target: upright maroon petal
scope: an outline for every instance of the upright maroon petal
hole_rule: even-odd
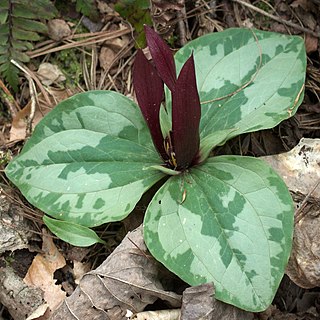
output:
[[[201,107],[196,82],[195,69],[193,55],[192,55],[183,66],[176,83],[175,91],[172,94],[172,128],[173,146],[178,169],[183,169],[188,167],[192,162],[198,151],[200,138],[199,137],[199,125],[201,114]]]
[[[148,26],[145,25],[145,30],[147,42],[153,61],[158,72],[161,78],[171,91],[173,91],[175,86],[176,78],[176,69],[174,60],[173,55],[170,48],[158,34],[152,29]]]
[[[134,64],[133,73],[133,84],[139,106],[148,126],[155,146],[163,159],[167,161],[168,157],[164,148],[163,138],[160,125],[159,114],[161,102],[164,94],[164,87],[163,82],[157,73],[155,69],[147,59],[141,50],[138,50]]]

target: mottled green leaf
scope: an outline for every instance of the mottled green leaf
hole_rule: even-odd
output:
[[[293,228],[293,205],[291,197],[284,183],[275,172],[259,159],[235,156],[222,156],[209,159],[206,163],[178,176],[172,176],[158,191],[147,209],[144,224],[144,235],[146,243],[153,256],[181,278],[191,285],[214,282],[216,298],[249,311],[260,311],[266,309],[271,303],[283,275],[290,253]]]
[[[109,91],[94,91],[76,95],[62,102],[39,123],[31,137],[18,157],[11,162],[6,169],[7,176],[17,185],[28,201],[53,217],[88,227],[100,225],[106,222],[121,220],[130,213],[145,191],[165,175],[157,169],[144,170],[154,165],[160,165],[161,161],[153,146],[148,129],[136,104],[122,95]]]
[[[200,156],[198,163],[201,163],[206,160],[209,156],[212,149],[217,146],[222,145],[224,144],[233,131],[237,130],[235,128],[233,129],[220,130],[208,135],[201,140],[200,143],[200,148],[199,152]]]
[[[197,82],[202,108],[202,114],[200,129],[202,138],[218,130],[236,128],[228,138],[233,137],[245,132],[250,132],[273,127],[283,120],[293,115],[302,101],[306,67],[306,54],[303,39],[300,37],[256,30],[242,29],[228,29],[222,32],[208,34],[190,42],[176,53],[175,58],[178,73],[183,64],[193,52],[195,61]],[[166,93],[169,101],[168,106],[170,108],[170,96],[167,89]]]
[[[83,226],[68,222],[54,219],[44,216],[43,219],[45,223],[50,230],[54,234],[64,241],[76,246],[86,247],[92,245],[96,243],[106,243],[99,238],[95,232],[88,228]]]

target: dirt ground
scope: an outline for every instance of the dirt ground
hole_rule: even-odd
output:
[[[115,10],[115,3],[125,3],[125,1],[110,1],[96,0],[94,4],[94,11],[90,16],[81,14],[74,2],[62,5],[63,1],[56,1],[59,20],[48,21],[48,31],[28,54],[30,61],[20,73],[18,90],[14,91],[4,78],[0,82],[0,227],[0,320],[25,319],[33,313],[33,319],[71,319],[68,304],[64,303],[62,308],[57,309],[58,305],[73,294],[85,295],[86,286],[96,285],[89,278],[79,290],[79,279],[90,271],[97,276],[108,270],[103,263],[114,251],[128,232],[139,226],[145,207],[144,200],[136,207],[134,219],[130,216],[123,222],[101,227],[95,231],[107,242],[107,246],[97,245],[87,248],[76,248],[57,239],[45,229],[41,218],[43,213],[31,206],[9,182],[2,171],[9,160],[20,151],[35,124],[60,101],[78,92],[96,89],[114,90],[134,98],[131,70],[136,50],[137,32],[142,21],[151,22],[156,30],[169,42],[172,48],[178,49],[189,41],[205,34],[235,27],[254,28],[304,37],[308,59],[304,100],[296,115],[272,129],[244,135],[230,141],[217,152],[221,153],[264,156],[282,153],[293,149],[302,138],[320,139],[320,0],[263,1],[225,0],[207,1],[203,0],[151,1],[148,10],[141,9],[142,0],[136,8],[128,11]],[[296,224],[306,218],[304,228],[295,230],[296,244],[305,254],[301,255],[308,267],[304,270],[293,258],[289,263],[289,276],[285,275],[272,305],[265,312],[254,314],[216,306],[220,318],[224,319],[303,320],[320,319],[320,223],[316,219],[320,212],[319,198],[313,192],[320,187],[319,183],[309,186],[310,192],[305,194],[291,194],[298,205]],[[184,283],[158,266],[154,272],[165,273],[170,283],[148,305],[148,310],[179,309],[179,296],[186,287]],[[113,313],[103,317],[97,314],[83,311],[83,319],[126,319],[121,310],[113,309]],[[125,251],[137,247],[142,251],[143,246],[138,237],[135,242],[124,240]],[[177,319],[173,313],[168,313],[163,316],[157,314],[154,319]],[[54,257],[54,263],[43,260],[43,253],[48,257]],[[71,298],[70,302],[76,308],[81,308],[81,303],[77,304]],[[57,310],[53,316],[48,309]],[[116,260],[112,266],[122,264]],[[312,255],[306,252],[312,247]],[[142,319],[151,319],[149,314]]]

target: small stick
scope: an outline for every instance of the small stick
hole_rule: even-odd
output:
[[[20,107],[19,106],[10,92],[4,84],[0,78],[0,88],[3,90],[4,94],[3,99],[8,106],[11,114],[11,117],[14,118],[20,109]]]
[[[112,32],[100,32],[99,35],[82,40],[76,41],[68,40],[68,38],[65,40],[66,44],[46,50],[40,49],[34,51],[28,52],[28,54],[30,58],[34,58],[43,55],[63,50],[82,46],[87,46],[113,39],[122,36],[131,32],[131,30],[129,29],[122,29]]]
[[[318,38],[320,37],[320,33],[318,33],[294,23],[290,21],[285,20],[279,17],[273,15],[259,8],[258,8],[251,4],[243,1],[244,0],[231,0],[244,6],[270,18],[280,23],[286,24],[288,26],[296,29],[302,32],[310,34],[315,37]]]
[[[311,195],[320,184],[320,177],[316,183],[315,183],[313,187],[308,193],[302,202],[299,208],[296,210],[295,215],[294,223],[297,224],[305,215],[305,213],[301,211],[304,209],[304,208],[307,202]]]

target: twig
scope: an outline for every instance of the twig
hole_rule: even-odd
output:
[[[316,182],[313,187],[308,193],[302,202],[299,208],[296,210],[295,215],[294,223],[296,224],[307,214],[302,211],[304,208],[307,202],[311,195],[320,184],[320,177]]]
[[[28,54],[30,58],[34,58],[42,55],[59,51],[66,49],[68,49],[82,46],[86,46],[109,40],[111,40],[120,36],[122,36],[131,32],[131,30],[129,29],[123,29],[116,31],[107,33],[105,32],[99,32],[99,34],[95,36],[88,39],[81,40],[77,41],[71,41],[73,40],[67,38],[68,43],[57,47],[46,50],[40,49],[36,50],[38,51],[28,52]]]
[[[178,18],[180,18],[178,22],[178,29],[179,35],[180,45],[183,46],[185,45],[187,41],[187,37],[185,20],[186,12],[185,5],[185,1],[183,0],[183,6],[182,10],[177,13]]]
[[[258,8],[251,4],[243,1],[244,0],[232,0],[232,1],[240,4],[247,7],[248,8],[255,11],[272,19],[280,23],[281,23],[285,24],[302,32],[310,34],[315,37],[319,38],[320,37],[320,33],[318,33],[294,23],[290,21],[285,20],[279,17],[273,15],[259,8]]]
[[[0,87],[3,91],[4,93],[5,94],[1,96],[7,105],[11,114],[11,117],[14,118],[19,110],[20,110],[20,108],[19,106],[10,92],[4,84],[0,78]]]

